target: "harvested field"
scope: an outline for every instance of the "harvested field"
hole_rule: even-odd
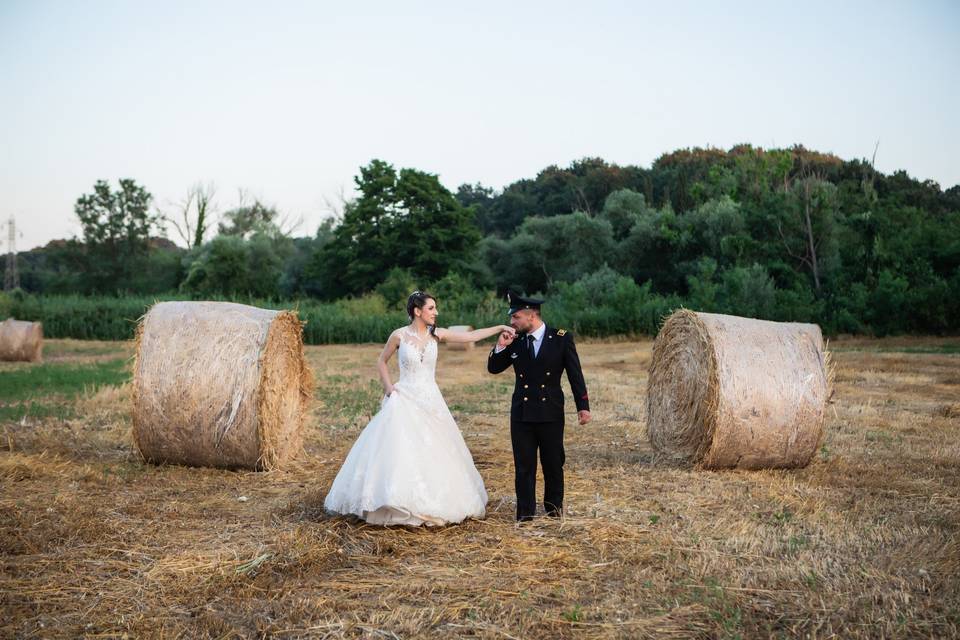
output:
[[[304,427],[305,454],[283,471],[255,472],[141,464],[133,446],[129,373],[132,344],[45,340],[44,364],[0,363],[0,637],[444,637],[519,638],[568,637],[957,637],[960,622],[960,339],[873,339],[831,340],[835,368],[835,402],[829,406],[822,445],[809,466],[801,470],[699,471],[658,457],[649,445],[644,423],[651,342],[582,341],[579,347],[593,407],[594,423],[578,428],[567,397],[567,518],[514,526],[513,482],[507,414],[513,374],[491,376],[484,371],[487,348],[441,352],[438,376],[490,493],[487,519],[439,529],[382,529],[323,514],[322,499],[353,440],[380,402],[374,364],[381,345],[307,347],[307,357],[317,378],[316,397]]]

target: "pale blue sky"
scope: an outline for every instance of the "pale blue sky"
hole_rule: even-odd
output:
[[[878,168],[887,172],[901,168],[947,187],[960,182],[960,2],[682,2],[674,3],[606,2],[474,3],[432,2],[268,3],[206,2],[0,2],[0,217],[16,214],[22,231],[21,250],[80,232],[71,208],[98,178],[132,177],[152,191],[158,206],[179,199],[196,181],[216,182],[221,210],[235,203],[239,187],[305,222],[299,234],[312,233],[326,211],[325,199],[352,188],[357,168],[374,157],[439,174],[446,187],[478,181],[495,188],[587,155],[648,167],[661,153],[689,146],[787,146],[798,143],[847,158],[869,157],[879,139]]]

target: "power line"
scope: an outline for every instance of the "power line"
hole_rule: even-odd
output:
[[[4,291],[10,291],[19,288],[20,284],[18,268],[16,245],[16,239],[17,233],[15,219],[12,214],[6,224],[8,228],[8,252],[6,256],[5,272],[4,277]]]

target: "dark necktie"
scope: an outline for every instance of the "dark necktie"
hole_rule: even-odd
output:
[[[536,359],[536,354],[534,346],[535,339],[533,335],[531,334],[527,336],[529,354],[531,359]]]

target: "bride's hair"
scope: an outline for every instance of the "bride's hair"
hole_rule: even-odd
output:
[[[414,309],[422,309],[426,304],[428,300],[434,300],[436,303],[436,299],[429,293],[417,290],[409,295],[406,308],[409,319],[413,320],[414,316]],[[430,331],[434,331],[432,327]]]

